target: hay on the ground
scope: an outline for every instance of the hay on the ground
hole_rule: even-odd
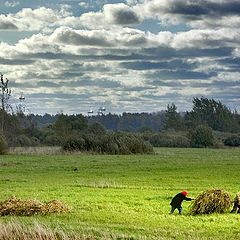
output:
[[[1,202],[0,203],[0,216],[10,215],[25,216],[29,216],[39,214],[60,213],[66,213],[70,211],[69,207],[62,202],[57,200],[53,200],[45,204],[37,200],[22,200],[15,198],[17,197],[13,197],[5,201]]]
[[[42,209],[45,214],[52,213],[65,213],[69,212],[69,207],[67,206],[62,202],[58,200],[53,200],[43,205]]]
[[[198,214],[204,214],[219,213],[223,213],[228,210],[231,206],[231,199],[229,193],[223,190],[215,189],[211,189],[213,190],[208,190],[202,193],[197,197],[193,203],[191,210],[191,214],[195,215]]]

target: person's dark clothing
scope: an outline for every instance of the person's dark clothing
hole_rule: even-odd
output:
[[[233,202],[234,204],[233,208],[231,212],[231,213],[235,213],[237,210],[237,213],[240,213],[240,193],[236,194],[236,197],[235,197]]]
[[[186,197],[184,194],[180,193],[179,193],[175,196],[174,196],[170,204],[172,207],[172,208],[176,209],[174,208],[181,208],[181,203],[182,205],[183,200],[190,201],[193,199]]]
[[[236,213],[237,210],[237,213],[240,213],[240,205],[239,205],[235,202],[232,210],[231,213]]]
[[[179,213],[181,216],[182,212],[182,207],[177,207]],[[171,214],[173,214],[176,208],[176,207],[172,207],[170,213]]]

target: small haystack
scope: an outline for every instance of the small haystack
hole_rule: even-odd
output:
[[[58,200],[53,200],[43,205],[42,209],[44,213],[44,214],[55,213],[65,213],[69,212],[69,207],[67,206],[62,202]]]
[[[204,214],[219,213],[223,213],[231,207],[231,199],[229,193],[225,192],[224,190],[212,189],[213,190],[208,190],[202,193],[197,197],[193,203],[191,210],[191,214],[195,215],[198,214]]]
[[[1,202],[0,203],[0,216],[10,215],[25,216],[29,216],[39,214],[60,213],[65,213],[70,211],[69,207],[60,201],[54,200],[49,202],[45,204],[37,200],[22,200],[15,198],[17,197],[13,197],[5,201]]]

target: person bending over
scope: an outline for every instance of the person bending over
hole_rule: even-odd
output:
[[[176,208],[177,209],[178,209],[179,214],[181,215],[182,211],[182,207],[181,205],[183,201],[183,200],[190,201],[194,199],[186,197],[188,194],[188,192],[184,191],[180,193],[179,193],[173,197],[173,198],[170,204],[171,205],[171,209],[170,214],[173,214]]]
[[[237,193],[233,201],[234,205],[232,210],[231,213],[235,213],[237,210],[237,213],[240,213],[240,193]]]

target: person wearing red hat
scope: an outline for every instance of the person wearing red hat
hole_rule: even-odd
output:
[[[189,192],[184,191],[180,193],[179,193],[173,197],[173,198],[170,204],[171,205],[171,209],[170,214],[173,214],[176,208],[177,209],[178,209],[179,214],[181,215],[182,211],[182,207],[181,205],[183,201],[183,200],[190,201],[194,199],[190,198],[187,197],[188,193]]]

